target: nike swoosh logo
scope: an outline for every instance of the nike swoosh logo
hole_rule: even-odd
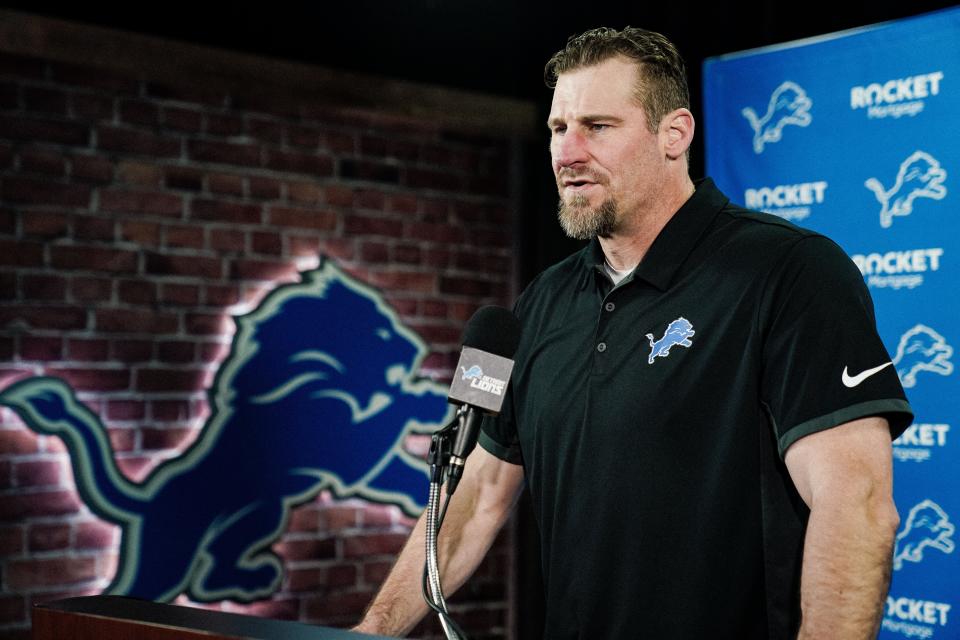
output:
[[[892,365],[892,362],[888,362],[876,367],[868,369],[854,376],[850,376],[848,373],[847,367],[845,367],[842,373],[842,383],[849,388],[854,388],[863,382],[863,381],[887,367]]]

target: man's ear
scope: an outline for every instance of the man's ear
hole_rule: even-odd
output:
[[[667,114],[661,122],[661,134],[664,141],[664,151],[669,159],[674,160],[681,158],[685,155],[692,142],[695,128],[695,122],[692,114],[687,108],[679,108]]]

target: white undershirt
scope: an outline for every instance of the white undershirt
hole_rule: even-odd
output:
[[[612,267],[606,259],[604,262],[604,270],[615,286],[617,285],[633,271],[633,268],[622,270],[618,270]]]

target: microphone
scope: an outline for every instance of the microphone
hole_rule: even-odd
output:
[[[455,440],[451,450],[447,489],[448,495],[452,495],[462,475],[466,458],[475,447],[483,415],[498,415],[501,409],[514,363],[512,359],[519,344],[521,328],[519,321],[511,311],[502,307],[486,306],[477,310],[467,323],[463,335],[461,356],[448,395],[448,402],[461,405],[457,413],[458,423]]]

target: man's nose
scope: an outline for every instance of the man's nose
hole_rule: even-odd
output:
[[[551,146],[553,158],[554,169],[557,170],[577,164],[588,160],[588,156],[584,137],[581,133],[568,129],[565,133],[554,135]]]

